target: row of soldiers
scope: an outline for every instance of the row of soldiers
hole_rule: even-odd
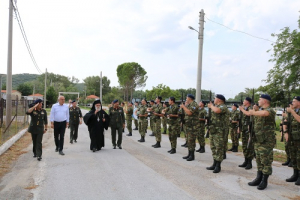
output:
[[[171,148],[168,152],[172,154],[176,153],[177,137],[181,132],[182,126],[186,137],[186,144],[188,151],[188,155],[182,158],[191,161],[195,159],[196,140],[198,140],[200,147],[197,151],[201,153],[205,153],[205,124],[209,132],[210,146],[212,151],[213,163],[207,170],[212,170],[214,174],[221,172],[221,164],[226,155],[229,131],[232,139],[232,147],[229,151],[238,152],[239,138],[241,134],[243,154],[245,159],[239,167],[250,169],[252,168],[252,160],[256,157],[257,169],[257,177],[252,181],[248,183],[251,186],[257,186],[257,189],[262,190],[266,188],[268,183],[268,178],[272,173],[273,149],[276,143],[275,122],[275,111],[270,107],[271,97],[266,94],[261,94],[258,104],[251,106],[253,100],[249,97],[245,98],[242,105],[233,104],[231,113],[225,104],[226,99],[223,95],[217,94],[213,102],[207,103],[207,107],[212,112],[210,116],[205,109],[206,103],[202,101],[197,104],[193,95],[189,94],[186,98],[184,104],[176,105],[174,96],[169,98],[169,107],[163,107],[161,102],[162,98],[158,97],[147,106],[147,102],[144,98],[135,113],[138,117],[138,129],[141,136],[140,142],[145,142],[145,136],[148,125],[147,117],[150,115],[150,126],[156,139],[156,144],[152,145],[155,149],[161,147],[161,118],[166,117],[167,119],[169,137]],[[300,184],[300,150],[300,129],[298,130],[300,120],[300,96],[293,99],[299,103],[297,108],[293,100],[292,108],[286,110],[296,116],[290,119],[292,126],[290,135],[287,129],[285,131],[289,136],[290,144],[293,148],[294,170],[294,175],[285,181],[290,182],[296,182],[296,186]],[[127,124],[130,134],[132,130],[128,126],[132,121],[133,108],[130,102],[126,111],[127,115]],[[299,137],[293,136],[299,133]],[[240,112],[236,109],[239,108]],[[209,118],[209,124],[207,123]]]

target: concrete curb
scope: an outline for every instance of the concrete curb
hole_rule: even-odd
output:
[[[0,146],[0,156],[5,152],[17,141],[27,132],[27,128],[19,132],[10,139]]]

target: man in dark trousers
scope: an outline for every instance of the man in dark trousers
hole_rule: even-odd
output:
[[[122,129],[125,128],[125,117],[124,113],[123,108],[119,106],[119,102],[118,100],[114,100],[113,103],[114,103],[112,107],[110,107],[109,111],[110,123],[112,139],[113,148],[116,149],[116,145],[120,148],[118,149],[122,149],[122,145],[121,147],[122,141]],[[116,132],[118,132],[118,139],[116,144],[116,142]]]
[[[54,129],[54,136],[56,148],[55,150],[57,153],[58,151],[60,155],[65,155],[63,151],[64,140],[65,130],[69,125],[69,109],[68,105],[64,104],[65,102],[65,97],[63,96],[59,96],[58,99],[58,103],[54,104],[51,109],[50,115],[51,127],[52,128]]]
[[[34,103],[29,105],[30,108],[27,110],[26,114],[31,116],[31,120],[30,125],[27,132],[31,133],[33,145],[33,157],[37,157],[38,162],[42,159],[42,141],[43,135],[47,130],[47,123],[48,125],[47,116],[47,111],[42,108],[42,104],[43,100],[39,99],[36,99]]]
[[[73,140],[74,140],[76,144],[77,141],[78,135],[78,128],[79,124],[82,124],[82,113],[80,108],[76,106],[78,105],[77,104],[75,100],[72,101],[72,105],[69,109],[69,113],[70,119],[69,123],[70,131],[70,143],[73,144]]]

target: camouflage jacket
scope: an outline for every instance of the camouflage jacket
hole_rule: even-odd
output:
[[[153,108],[153,112],[158,114],[162,114],[161,113],[163,109],[163,107],[161,103],[160,104],[156,104]],[[160,117],[159,116],[155,116],[154,114],[154,119],[160,119]]]
[[[276,114],[274,110],[272,108],[268,107],[260,110],[265,110],[269,112],[269,116],[264,117],[260,116],[255,116],[254,121],[254,130],[255,134],[256,142],[260,143],[264,143],[266,141],[275,140],[275,118]]]
[[[131,118],[133,114],[133,108],[131,107],[127,107],[127,110],[126,117],[131,120]]]
[[[221,109],[221,112],[219,113],[212,112],[214,111],[212,109],[211,114],[211,119],[210,130],[212,133],[212,134],[218,131],[217,129],[220,129],[222,132],[228,125],[228,119],[229,121],[227,114],[228,116],[228,109],[226,105],[224,104],[220,104],[222,105],[217,105],[215,106]]]
[[[291,115],[291,136],[292,140],[300,140],[300,123],[295,119],[293,115]],[[296,115],[300,115],[300,109],[295,109],[295,112],[298,114]]]
[[[166,108],[166,112],[169,116],[169,114],[178,115],[179,109],[177,105],[175,103],[174,105],[170,105],[170,106]],[[168,120],[168,124],[172,125],[177,124],[178,124],[178,117],[169,117]]]
[[[140,105],[137,112],[137,116],[140,115],[145,115],[147,111],[147,109],[146,105]],[[145,120],[147,118],[145,117],[138,117],[140,121],[141,120]]]
[[[199,106],[199,121],[200,126],[204,126],[205,125],[205,121],[201,120],[200,119],[206,119],[207,115],[207,111],[203,108],[200,108]]]
[[[239,121],[239,111],[237,110],[232,110],[230,114],[230,122],[235,121]],[[237,124],[239,123],[231,123],[230,126],[232,128],[237,128]]]
[[[193,114],[191,115],[189,115],[185,113],[185,118],[184,116],[185,124],[187,127],[196,126],[197,126],[199,121],[198,115],[199,117],[199,108],[198,104],[194,101],[191,102],[191,103],[186,106],[188,110]]]
[[[240,121],[242,124],[242,131],[249,131],[250,120],[250,116],[248,116],[243,113],[242,114],[242,119],[240,119]],[[248,110],[252,108],[248,107],[244,107],[245,111],[250,111]]]

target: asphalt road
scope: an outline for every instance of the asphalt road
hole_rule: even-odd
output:
[[[290,183],[286,183],[285,179],[292,174],[292,169],[281,165],[281,163],[273,162],[273,174],[269,179],[269,184],[266,190],[260,191],[253,187],[248,186],[248,182],[256,177],[256,165],[254,161],[253,170],[246,170],[237,166],[243,162],[242,153],[227,153],[227,159],[222,162],[222,170],[218,175],[204,168],[212,164],[211,150],[206,145],[206,154],[195,153],[195,161],[188,162],[181,158],[187,154],[187,149],[179,146],[184,143],[184,139],[178,138],[177,154],[167,154],[170,147],[167,135],[162,136],[162,148],[155,149],[150,146],[155,143],[155,138],[147,135],[145,143],[136,142],[140,137],[137,131],[134,131],[132,137],[125,136],[126,131],[123,135],[123,149],[112,149],[110,130],[105,132],[105,148],[94,153],[88,149],[90,141],[86,125],[80,125],[78,143],[69,144],[69,130],[66,131],[64,151],[66,155],[62,156],[54,151],[55,147],[52,130],[45,134],[43,141],[43,158],[40,163],[32,157],[31,146],[26,149],[28,152],[22,155],[18,160],[12,171],[2,178],[0,184],[0,199],[89,199],[176,199],[280,199],[300,199],[300,187]]]

